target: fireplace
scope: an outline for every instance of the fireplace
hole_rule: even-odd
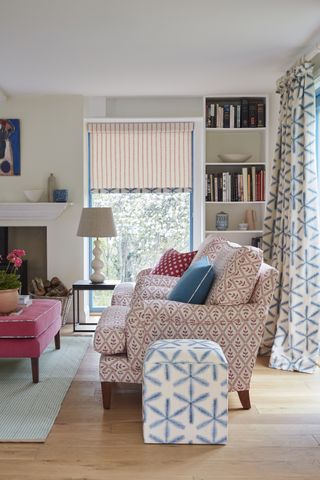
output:
[[[26,295],[30,290],[31,284],[31,280],[37,276],[47,279],[47,228],[42,226],[40,227],[14,227],[0,226],[0,255],[5,259],[9,251],[15,248],[21,248],[26,250],[27,254],[20,269],[21,281],[22,284],[21,293]],[[4,268],[7,264],[6,260],[0,263],[0,268]]]

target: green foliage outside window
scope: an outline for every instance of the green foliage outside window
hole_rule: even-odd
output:
[[[114,279],[124,281],[134,281],[138,272],[144,268],[152,267],[158,260],[163,252],[170,248],[174,248],[180,251],[188,251],[190,247],[190,193],[169,193],[157,194],[153,193],[107,194],[92,194],[92,207],[112,207],[117,231],[117,237],[110,239],[101,239],[104,247],[105,274],[107,279]],[[107,301],[104,297],[104,292],[94,292],[94,306],[105,306]]]

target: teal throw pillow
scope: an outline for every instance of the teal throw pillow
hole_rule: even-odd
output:
[[[198,261],[193,263],[186,271],[169,294],[168,299],[184,303],[199,304],[204,304],[215,278],[215,271],[213,266],[209,261],[208,257],[203,257]]]

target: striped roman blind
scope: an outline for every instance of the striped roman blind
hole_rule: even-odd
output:
[[[190,191],[192,187],[192,133],[194,126],[192,122],[167,122],[135,123],[88,123],[90,158],[90,185],[91,191],[126,192]]]

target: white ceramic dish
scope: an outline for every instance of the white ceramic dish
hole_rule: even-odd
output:
[[[248,161],[252,156],[253,155],[248,154],[232,153],[228,154],[219,154],[218,156],[223,162],[232,163],[240,163]]]
[[[27,200],[34,203],[39,202],[40,199],[43,193],[43,189],[31,189],[33,190],[28,190],[24,191],[24,194]]]
[[[248,230],[248,223],[240,223],[239,226],[239,230],[244,231]]]

